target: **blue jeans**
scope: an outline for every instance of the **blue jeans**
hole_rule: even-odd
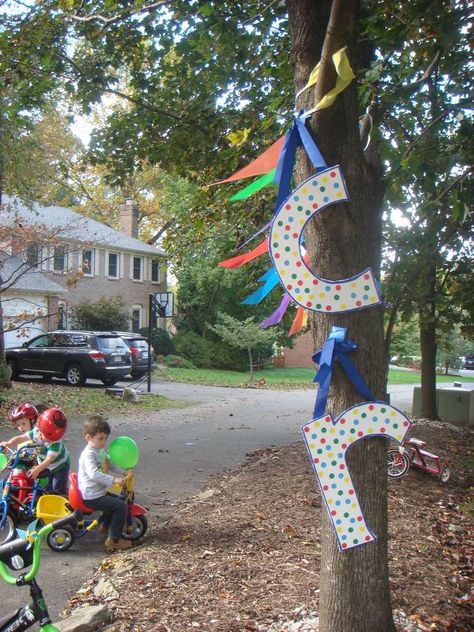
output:
[[[122,538],[126,517],[127,506],[125,502],[118,497],[111,494],[106,494],[106,495],[93,499],[84,499],[85,504],[92,509],[102,511],[104,515],[103,525],[109,527],[109,534],[111,538],[116,539]]]
[[[67,496],[68,480],[70,466],[68,465],[62,467],[55,471],[51,472],[51,481],[50,486],[53,493],[65,496]]]

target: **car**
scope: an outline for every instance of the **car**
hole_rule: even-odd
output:
[[[20,347],[10,348],[5,351],[6,361],[10,368],[12,379],[17,379],[20,374],[40,375],[44,378],[59,377],[65,379],[69,386],[82,386],[88,378],[101,380],[106,386],[111,386],[130,373],[132,364],[130,349],[120,336],[112,332],[81,331],[71,330],[59,330],[45,333],[23,343]]]
[[[149,347],[147,339],[140,334],[120,331],[114,333],[118,334],[125,342],[128,346],[131,353],[132,367],[130,373],[133,379],[137,379],[142,377],[148,372],[149,364],[149,348],[151,352],[151,369],[153,370],[156,366],[155,355],[153,347]]]
[[[474,370],[474,354],[469,354],[465,356],[464,361],[464,367],[462,368],[467,369]]]

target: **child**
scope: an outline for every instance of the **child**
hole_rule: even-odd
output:
[[[55,407],[46,410],[38,416],[37,425],[25,433],[12,438],[8,441],[0,443],[0,448],[17,446],[23,442],[28,441],[45,446],[45,451],[38,454],[38,464],[30,469],[28,475],[35,480],[44,470],[49,469],[51,473],[51,490],[56,494],[67,495],[67,487],[70,464],[70,458],[69,453],[61,440],[67,428],[67,420],[61,408]]]
[[[130,549],[132,542],[122,537],[126,518],[126,503],[121,499],[107,492],[107,488],[115,484],[121,485],[124,478],[115,478],[107,472],[110,466],[110,462],[105,452],[104,448],[111,430],[107,421],[101,415],[95,415],[87,418],[84,429],[84,435],[87,445],[80,455],[78,473],[78,485],[85,504],[92,509],[103,511],[105,516],[103,527],[108,529],[109,536],[104,544],[107,549],[120,550]]]
[[[29,403],[25,402],[26,403],[21,403],[10,412],[10,419],[13,425],[15,425],[20,433],[24,434],[31,430],[37,421],[38,411],[36,407]]]

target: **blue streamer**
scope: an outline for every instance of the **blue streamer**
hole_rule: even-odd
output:
[[[331,382],[333,369],[335,360],[338,360],[342,368],[358,393],[368,401],[375,400],[365,381],[350,359],[347,354],[357,348],[357,344],[349,340],[346,340],[346,328],[340,327],[332,327],[331,332],[322,348],[311,357],[316,364],[319,364],[319,368],[313,381],[319,383],[319,387],[318,391],[313,416],[313,420],[324,415]]]
[[[272,291],[275,286],[279,284],[279,279],[276,271],[274,267],[272,267],[267,270],[267,272],[257,281],[264,284],[251,294],[243,299],[240,304],[254,305],[259,303]]]

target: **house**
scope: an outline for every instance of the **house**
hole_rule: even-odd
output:
[[[9,327],[18,327],[18,320],[25,319],[20,333],[27,338],[41,331],[74,326],[71,317],[71,307],[86,300],[96,300],[102,297],[121,297],[131,316],[130,328],[134,330],[148,325],[149,295],[166,292],[167,286],[165,252],[158,247],[147,244],[138,239],[138,207],[129,199],[120,209],[120,230],[115,230],[104,224],[86,217],[67,208],[34,204],[28,207],[16,198],[4,196],[0,213],[1,248],[0,273],[2,280],[2,300],[6,346],[18,345],[17,331],[8,331]],[[164,327],[164,319],[159,317],[155,324]]]
[[[315,353],[313,337],[311,331],[308,331],[296,337],[295,343],[293,348],[284,348],[284,366],[288,368],[315,368],[316,366],[312,359],[312,355]]]

